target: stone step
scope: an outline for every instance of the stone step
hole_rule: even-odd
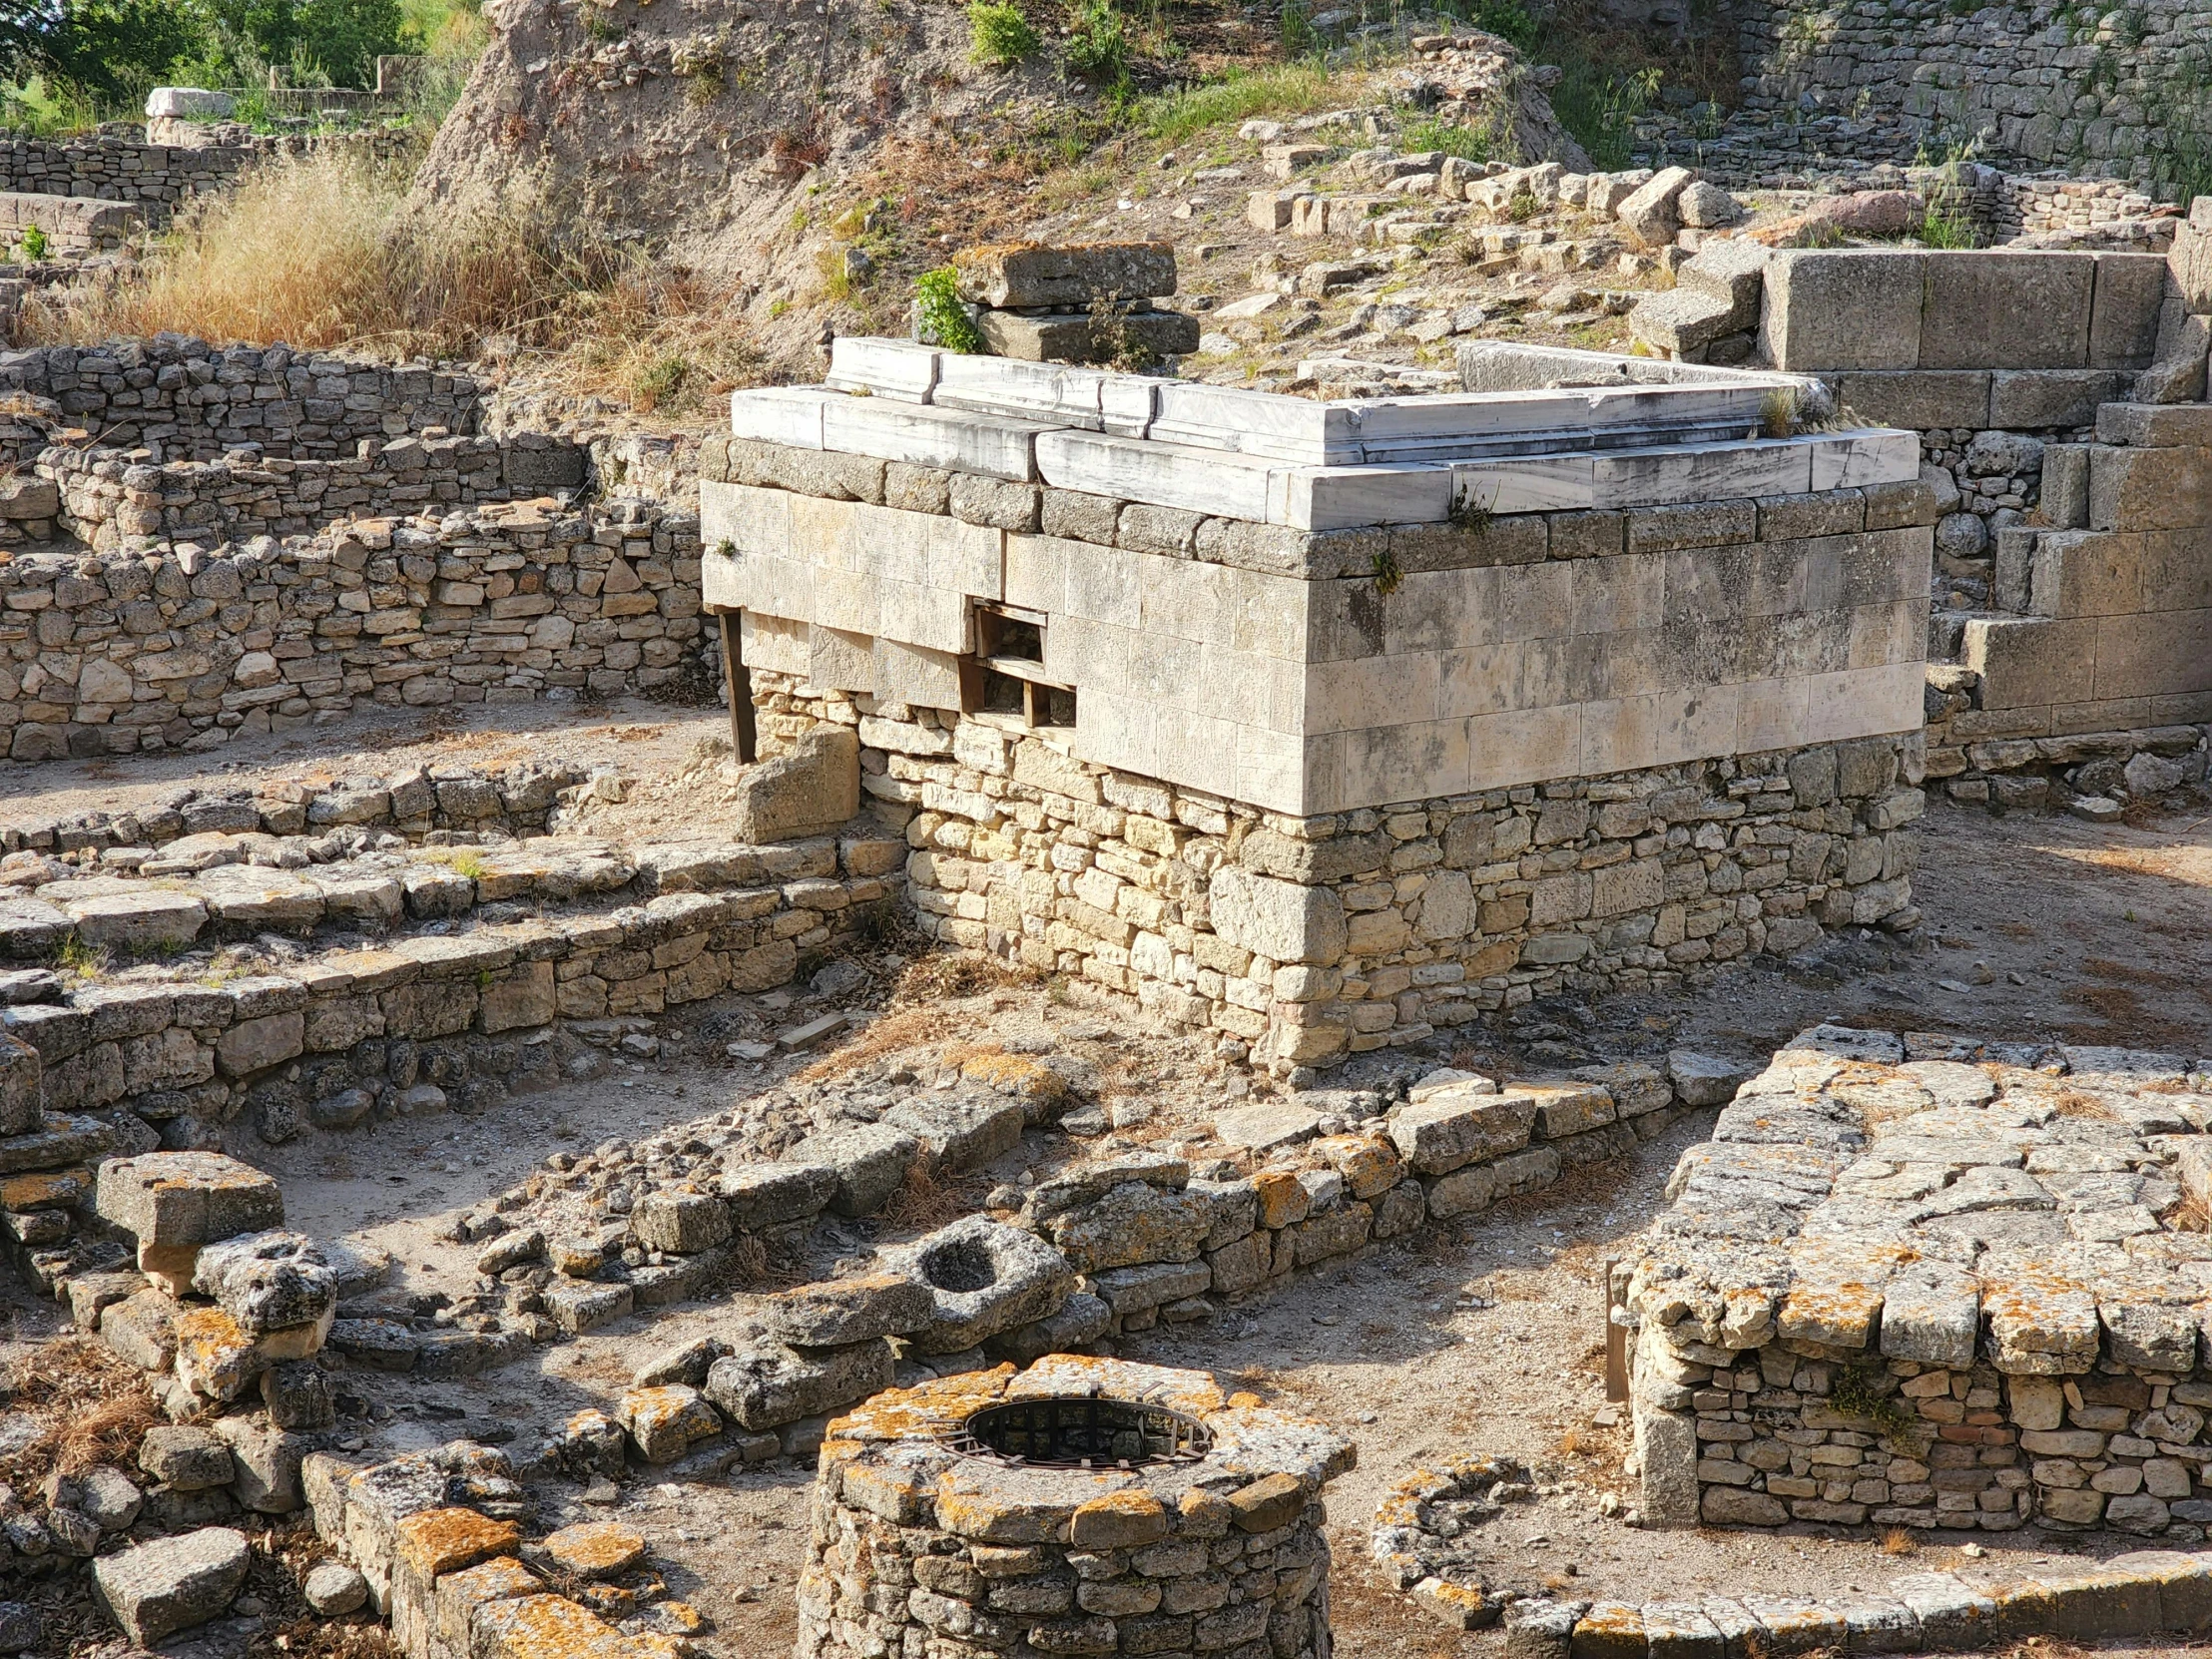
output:
[[[259,830],[203,830],[154,847],[110,847],[79,863],[30,849],[0,855],[0,956],[34,960],[73,950],[132,955],[210,946],[270,932],[305,938],[319,929],[375,934],[406,924],[464,917],[488,905],[588,903],[617,896],[637,900],[678,892],[774,891],[783,884],[893,872],[904,860],[904,842],[864,825],[851,833],[764,847],[719,838],[626,846],[584,836],[541,836],[483,846],[407,846],[394,834],[275,835]]]
[[[618,889],[572,894],[563,907],[524,916],[518,904],[402,923],[378,937],[358,930],[293,958],[264,945],[241,960],[205,943],[114,977],[23,973],[10,976],[0,1031],[38,1052],[44,1129],[0,1140],[0,1177],[66,1166],[111,1151],[202,1148],[220,1143],[220,1127],[249,1109],[263,1139],[280,1143],[306,1124],[340,1130],[372,1118],[483,1108],[508,1093],[604,1072],[587,1045],[610,1045],[670,1009],[730,991],[766,992],[792,978],[804,953],[831,943],[861,909],[894,898],[903,887],[903,842],[859,833],[768,849],[705,841],[580,858],[518,849],[504,868],[446,880],[479,885],[505,879],[568,892],[577,864],[629,875]],[[143,896],[91,901],[171,917],[209,905],[208,887],[139,881]],[[387,871],[373,875],[387,904],[405,905],[406,883]],[[233,865],[234,878],[293,877],[290,872]],[[259,925],[287,933],[292,927],[266,915]],[[113,1144],[97,1148],[84,1138],[97,1130]]]

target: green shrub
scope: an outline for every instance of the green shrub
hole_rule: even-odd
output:
[[[967,10],[971,32],[971,56],[977,63],[994,68],[1006,68],[1034,54],[1040,47],[1039,37],[1017,6],[1006,0],[972,0]]]
[[[1065,54],[1068,67],[1095,85],[1113,87],[1125,86],[1129,78],[1132,56],[1123,18],[1110,0],[1086,0],[1079,10],[1076,28],[1067,40]]]
[[[950,266],[922,273],[914,280],[914,291],[921,331],[946,349],[964,353],[978,352],[984,344],[981,335],[958,295],[956,271]]]
[[[28,262],[36,263],[44,259],[49,249],[49,239],[41,229],[34,224],[24,227],[20,239],[23,255]]]
[[[1657,95],[1662,73],[1654,67],[1624,74],[1611,72],[1577,55],[1560,53],[1563,77],[1550,94],[1551,105],[1562,126],[1584,147],[1595,167],[1609,172],[1628,168],[1634,123]]]
[[[1525,53],[1533,48],[1537,34],[1537,26],[1534,18],[1520,0],[1478,0],[1472,11],[1472,20],[1477,27],[1503,38]]]
[[[1488,162],[1491,158],[1492,144],[1489,130],[1430,118],[1407,127],[1401,135],[1401,148],[1408,153],[1434,151],[1476,163]]]

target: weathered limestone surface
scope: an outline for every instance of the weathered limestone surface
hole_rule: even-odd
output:
[[[2102,1528],[2196,1543],[2212,1520],[2212,1497],[2200,1492],[2206,1405],[2212,1405],[2195,1310],[2212,1244],[2165,1218],[2206,1191],[2212,1074],[2201,1059],[2128,1050],[2011,1045],[1824,1026],[1801,1035],[1721,1113],[1713,1141],[1686,1152],[1628,1293],[1639,1328],[1634,1395],[1647,1514],[1665,1524],[1778,1525],[1792,1520],[1939,1529]]]

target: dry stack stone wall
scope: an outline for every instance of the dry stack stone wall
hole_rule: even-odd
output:
[[[1134,996],[1183,1024],[1213,1027],[1286,1065],[1310,1065],[1430,1034],[1566,986],[1667,984],[1753,952],[1803,950],[1834,926],[1913,927],[1914,823],[1923,811],[1919,739],[1877,739],[1300,820],[1073,760],[1046,737],[1009,732],[982,719],[824,694],[763,674],[771,719],[797,727],[821,718],[858,727],[866,794],[906,819],[910,890],[925,932],[1043,970],[1073,973]]]
[[[677,680],[701,633],[696,517],[629,503],[585,510],[537,499],[421,517],[357,519],[288,545],[261,536],[212,557],[198,549],[69,557],[20,555],[0,567],[0,731],[17,761],[227,743],[232,732],[294,728],[368,704],[418,705],[572,699],[587,692],[653,691]]]

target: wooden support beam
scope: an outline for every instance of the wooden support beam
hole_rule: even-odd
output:
[[[750,673],[743,659],[740,611],[728,610],[719,613],[726,690],[730,699],[731,739],[734,756],[739,764],[752,764],[757,758],[757,736]]]

